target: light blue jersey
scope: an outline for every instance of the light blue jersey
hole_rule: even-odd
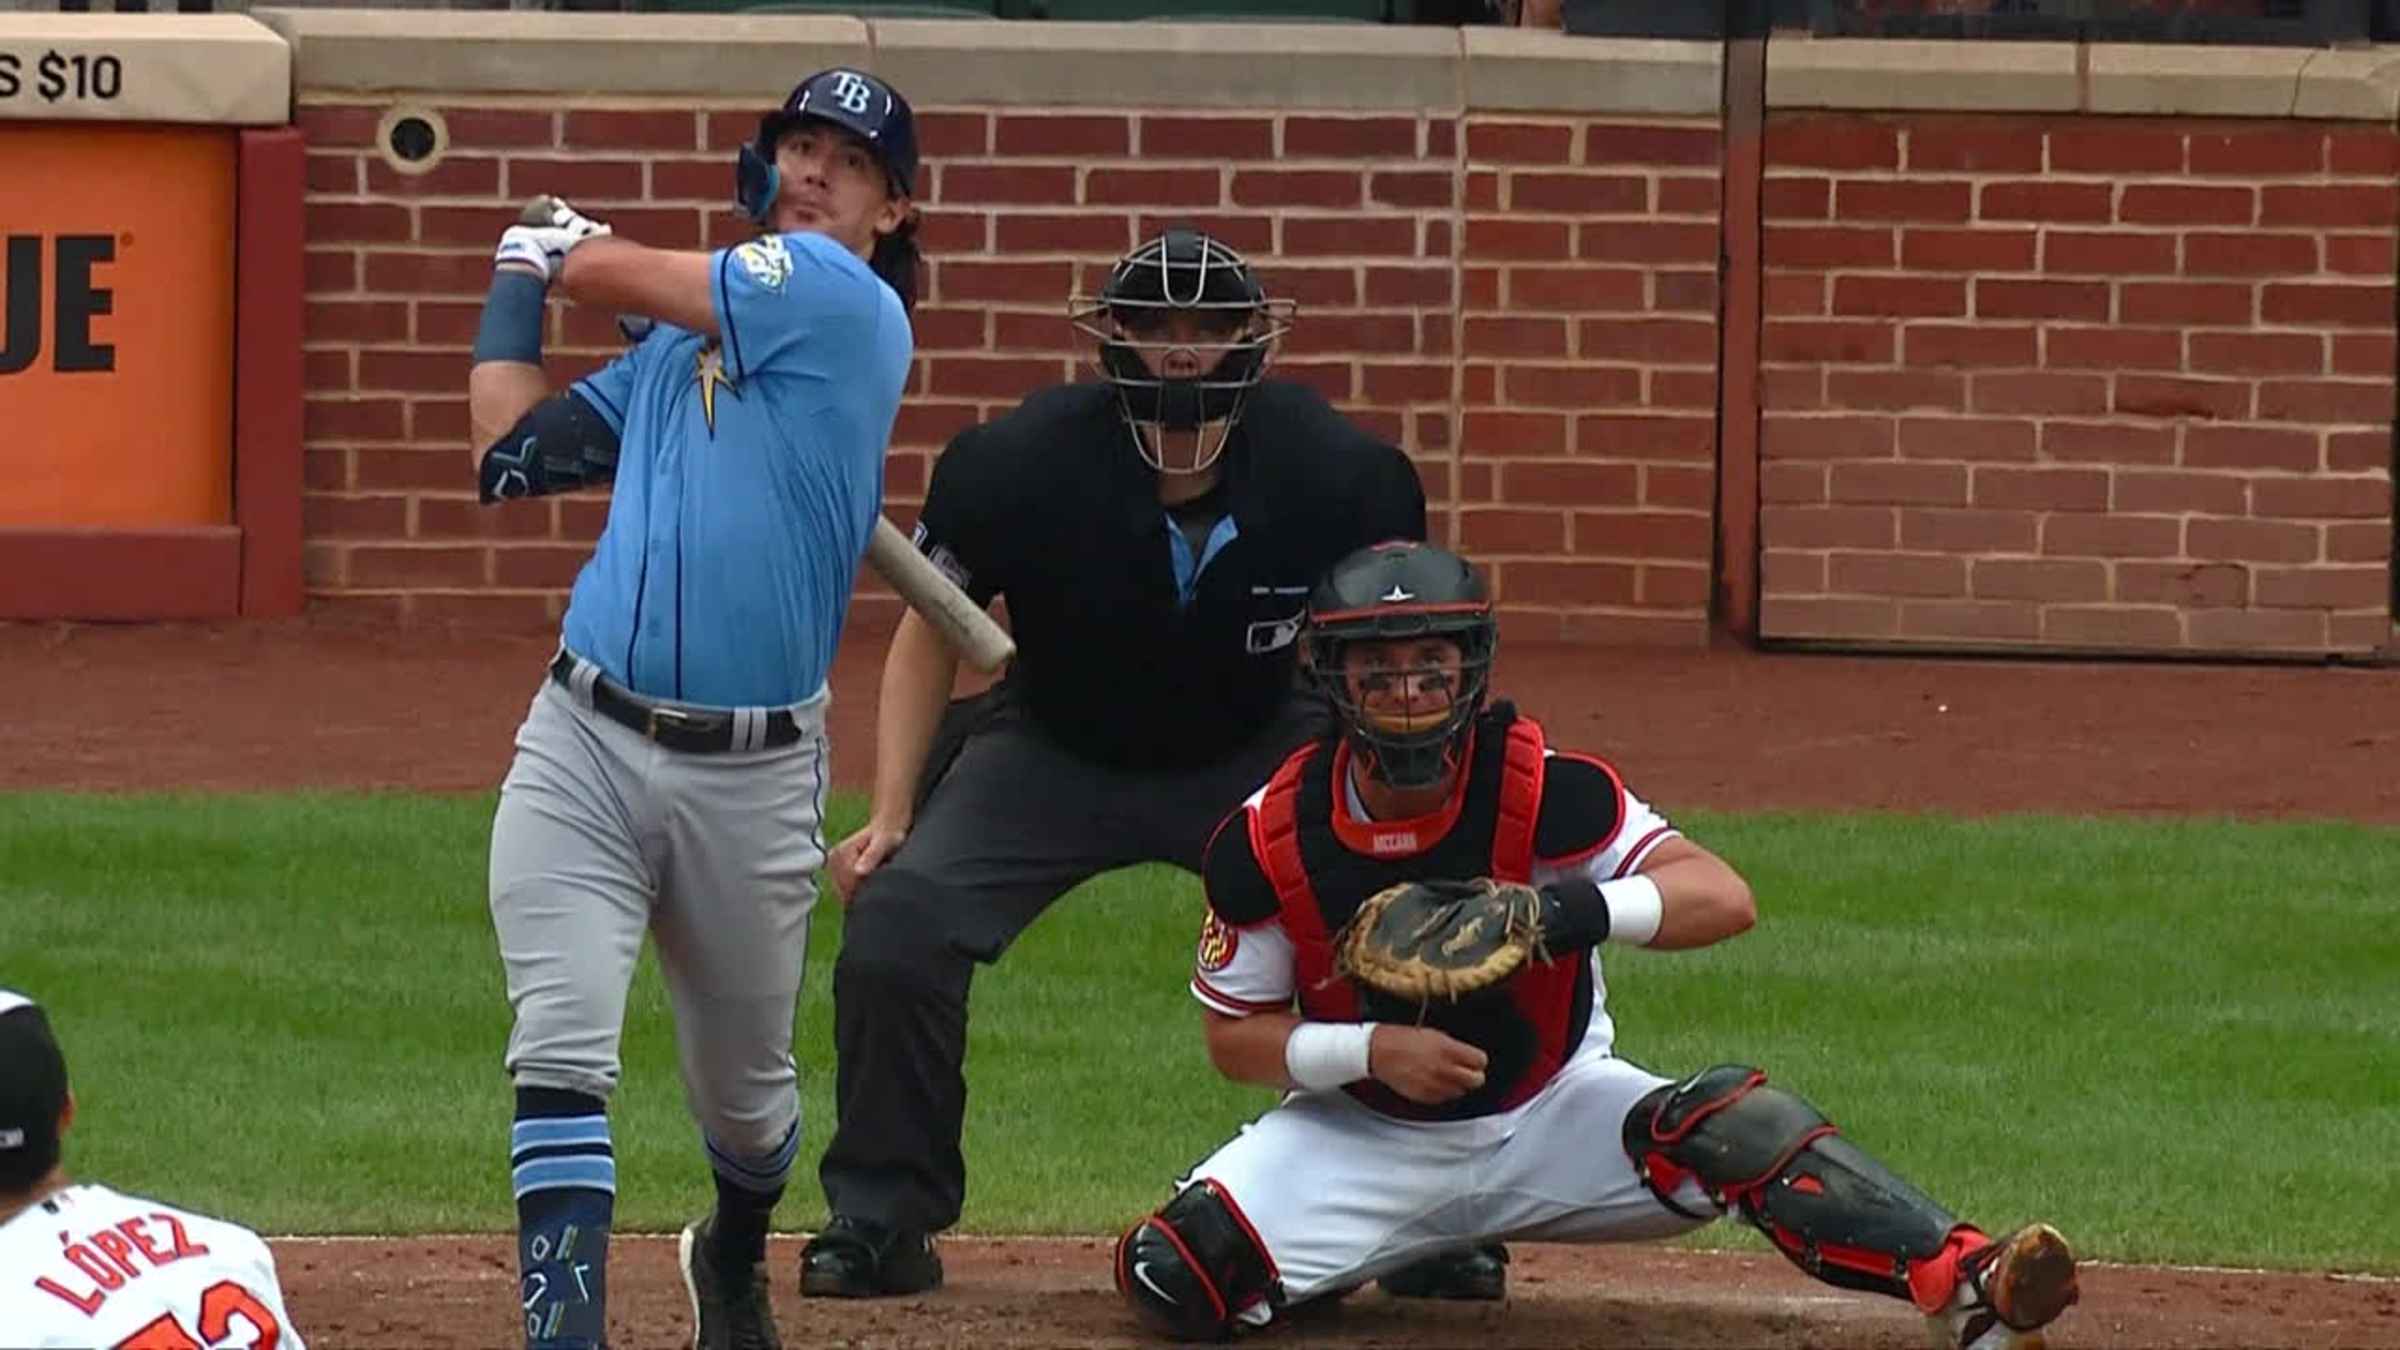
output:
[[[898,296],[843,245],[820,233],[766,235],[713,256],[716,340],[662,323],[630,351],[572,387],[619,432],[621,444],[609,517],[594,554],[576,579],[564,623],[565,645],[640,694],[689,703],[734,707],[790,704],[813,696],[827,677],[861,557],[881,505],[884,453],[913,354],[912,329]]]

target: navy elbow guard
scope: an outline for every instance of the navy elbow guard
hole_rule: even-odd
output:
[[[612,481],[617,462],[621,439],[605,420],[579,397],[569,393],[555,396],[534,407],[484,453],[479,470],[479,497],[484,504],[506,499],[539,496]]]

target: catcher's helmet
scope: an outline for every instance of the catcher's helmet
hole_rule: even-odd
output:
[[[821,120],[846,129],[868,143],[886,168],[894,193],[911,197],[918,166],[918,151],[911,107],[892,85],[871,74],[839,66],[813,75],[797,85],[779,109],[762,116],[756,138],[742,146],[737,158],[736,205],[754,222],[765,223],[779,192],[780,179],[776,161],[776,141],[795,123],[805,119]]]
[[[1497,618],[1485,584],[1465,559],[1424,542],[1401,540],[1372,545],[1341,560],[1315,586],[1309,596],[1305,648],[1308,669],[1341,718],[1352,752],[1374,776],[1399,789],[1437,785],[1460,764],[1472,723],[1485,704],[1497,641]],[[1405,713],[1369,710],[1345,670],[1346,650],[1352,643],[1398,641],[1428,637],[1447,639],[1459,647],[1460,663],[1446,708],[1422,723]],[[1379,676],[1418,679],[1450,674],[1446,669],[1400,667],[1377,672]]]
[[[1248,263],[1235,250],[1196,228],[1174,228],[1141,244],[1116,264],[1097,297],[1073,296],[1069,316],[1077,330],[1098,342],[1097,370],[1117,391],[1121,411],[1151,467],[1167,471],[1157,451],[1157,430],[1218,427],[1214,442],[1199,449],[1194,462],[1175,471],[1199,472],[1217,459],[1249,393],[1264,375],[1273,343],[1287,331],[1296,305],[1288,300],[1269,300]],[[1159,358],[1198,345],[1227,347],[1211,368],[1195,377],[1169,377],[1158,364]],[[1168,333],[1167,322],[1177,314],[1194,316],[1226,336],[1195,339]]]

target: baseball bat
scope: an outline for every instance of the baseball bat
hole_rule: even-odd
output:
[[[915,547],[888,519],[878,515],[866,553],[866,561],[976,669],[987,674],[996,671],[1013,657],[1016,649],[1012,637]]]

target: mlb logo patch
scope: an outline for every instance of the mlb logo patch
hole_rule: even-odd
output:
[[[1252,623],[1248,626],[1245,645],[1248,653],[1254,655],[1270,653],[1291,645],[1296,641],[1303,622],[1303,616],[1295,615],[1285,619]]]

